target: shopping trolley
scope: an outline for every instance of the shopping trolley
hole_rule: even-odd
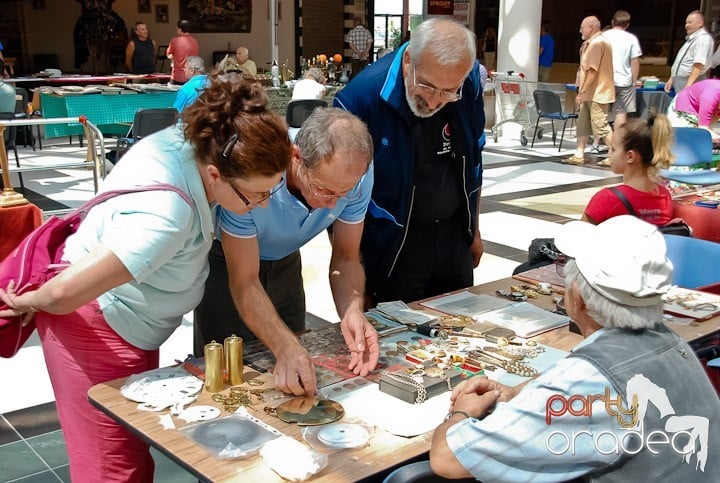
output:
[[[525,74],[509,71],[504,73],[498,72],[492,72],[490,76],[495,85],[496,110],[499,114],[499,118],[492,128],[493,141],[498,142],[498,128],[505,123],[513,122],[521,125],[520,139],[522,146],[526,146],[529,141],[525,131],[530,131],[534,126],[537,116],[532,94],[538,83],[526,79]]]

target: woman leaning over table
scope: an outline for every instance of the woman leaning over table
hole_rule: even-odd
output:
[[[267,98],[259,84],[251,84],[233,75],[216,77],[193,105],[184,110],[182,123],[140,140],[105,180],[104,191],[157,183],[170,183],[190,195],[192,207],[174,191],[158,191],[121,195],[94,208],[67,244],[63,255],[72,265],[38,290],[17,296],[12,286],[0,291],[0,298],[14,309],[0,315],[28,314],[35,317],[55,395],[69,456],[72,482],[153,481],[154,465],[148,446],[88,403],[87,392],[93,385],[159,367],[158,349],[200,300],[208,270],[207,256],[212,242],[214,204],[240,214],[267,204],[268,197],[279,185],[291,159],[291,147],[284,120],[267,110]]]
[[[658,170],[668,168],[672,160],[671,148],[673,137],[671,126],[666,115],[651,115],[648,120],[630,119],[616,128],[609,151],[612,173],[623,175],[623,183],[616,187],[625,197],[633,208],[638,217],[649,223],[659,226],[666,224],[672,219],[673,210],[671,195],[663,185],[659,184]],[[628,210],[611,188],[603,188],[592,197],[586,208],[582,219],[594,224],[598,224],[612,217],[628,214]]]

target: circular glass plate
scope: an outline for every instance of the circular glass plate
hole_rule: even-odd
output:
[[[358,425],[345,423],[335,424],[324,426],[318,430],[317,437],[319,441],[327,445],[339,447],[344,447],[349,448],[363,445],[369,440],[370,434],[364,427]]]
[[[372,436],[374,431],[372,427],[359,420],[350,419],[325,425],[304,427],[302,431],[303,439],[314,449],[318,451],[331,453],[345,449],[358,448],[367,445]]]
[[[253,440],[259,440],[260,428],[255,424],[248,420],[242,419],[222,419],[220,420],[207,422],[200,425],[193,433],[193,438],[200,444],[209,448],[220,449],[226,448],[230,444],[237,447],[241,447],[247,451],[252,450],[248,446],[253,446]],[[258,447],[265,441],[263,440],[256,445]]]

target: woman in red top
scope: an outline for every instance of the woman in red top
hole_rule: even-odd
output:
[[[670,149],[672,141],[672,128],[666,116],[658,115],[647,120],[631,119],[617,128],[613,137],[609,155],[612,171],[623,176],[623,184],[617,187],[627,199],[639,218],[658,226],[664,225],[672,219],[672,203],[671,196],[667,189],[658,183],[658,169],[666,169],[673,158]],[[583,220],[594,224],[598,224],[612,217],[627,214],[628,210],[611,188],[604,188],[592,197],[583,215]]]

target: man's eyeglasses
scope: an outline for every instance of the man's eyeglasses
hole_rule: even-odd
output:
[[[309,170],[308,170],[303,163],[303,170],[305,171],[308,185],[311,191],[313,197],[324,202],[329,202],[333,200],[337,200],[343,198],[349,201],[353,201],[359,199],[362,195],[359,193],[353,193],[352,190],[341,194],[337,194],[326,189],[319,187],[315,181],[313,180]]]
[[[564,278],[565,274],[565,266],[569,258],[563,254],[558,254],[553,262],[556,268],[556,273],[560,276]]]
[[[448,102],[455,102],[462,99],[462,86],[455,91],[443,90],[422,83],[418,83],[416,77],[416,68],[414,63],[413,66],[413,87],[418,90],[424,92],[430,96],[438,96]]]
[[[233,191],[248,207],[260,205],[283,187],[286,182],[283,177],[269,192],[259,193],[252,200],[246,196],[234,185],[232,181],[227,181],[227,182]],[[221,156],[225,162],[229,161],[233,149],[238,140],[238,134],[233,134],[223,148],[221,152]]]

